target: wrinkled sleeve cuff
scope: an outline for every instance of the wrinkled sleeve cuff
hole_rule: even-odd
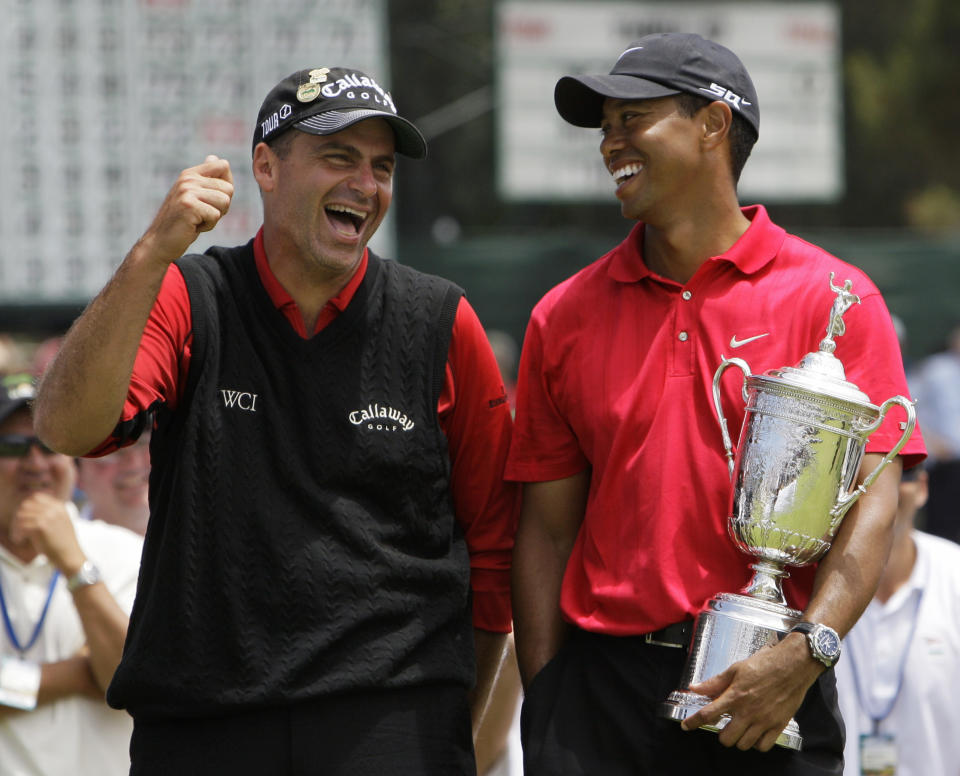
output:
[[[509,571],[473,569],[471,575],[473,624],[475,628],[500,633],[509,633],[512,629],[512,614],[509,583]]]

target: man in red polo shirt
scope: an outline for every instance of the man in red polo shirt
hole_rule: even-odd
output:
[[[656,717],[657,707],[680,682],[693,618],[712,595],[740,590],[749,579],[748,558],[737,550],[725,531],[730,485],[720,430],[711,401],[713,375],[724,356],[742,356],[754,373],[795,364],[823,338],[832,301],[830,273],[851,281],[862,302],[848,311],[836,351],[849,379],[877,402],[908,391],[889,313],[876,287],[862,272],[775,226],[762,206],[739,207],[735,183],[760,130],[757,94],[743,65],[732,52],[695,34],[648,35],[623,52],[609,75],[565,77],[556,86],[555,101],[562,118],[577,126],[602,128],[601,152],[625,217],[638,222],[622,244],[549,292],[534,308],[524,342],[518,383],[516,425],[507,468],[507,478],[526,483],[514,557],[514,614],[519,662],[527,691],[522,716],[526,774],[686,774],[703,772],[841,774],[843,741],[830,658],[815,655],[799,631],[695,687],[714,701],[681,724]],[[915,465],[925,453],[918,433],[846,516],[830,552],[816,569],[792,570],[785,591],[791,606],[803,610],[803,619],[845,634],[872,597],[889,544],[901,464]],[[869,437],[861,476],[868,473],[901,436],[895,419]],[[723,401],[733,430],[744,418],[739,382],[723,383]],[[774,747],[775,739],[795,713],[803,736],[802,752]],[[732,718],[719,734],[697,729],[724,714]]]

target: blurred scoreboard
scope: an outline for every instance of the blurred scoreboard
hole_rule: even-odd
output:
[[[213,232],[201,236],[191,250],[246,242],[262,223],[259,194],[250,170],[252,133],[259,105],[270,87],[298,68],[349,65],[368,72],[389,85],[386,0],[5,0],[0,42],[0,266],[0,304],[84,301],[96,294],[145,228],[181,170],[213,154],[230,159],[237,192],[230,211]]]
[[[555,84],[562,75],[609,72],[619,54],[633,41],[651,32],[697,32],[732,49],[745,64],[757,88],[760,108],[760,137],[744,170],[739,187],[742,202],[831,202],[843,194],[842,99],[839,7],[833,0],[807,0],[720,2],[578,2],[559,0],[500,0],[496,21],[498,189],[504,199],[519,201],[614,201],[612,180],[600,161],[600,131],[574,127],[561,120],[552,101]]]

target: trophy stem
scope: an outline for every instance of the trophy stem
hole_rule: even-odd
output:
[[[761,560],[749,566],[755,573],[747,586],[742,589],[742,593],[758,599],[783,606],[788,605],[782,590],[781,580],[790,577],[783,564],[767,560]]]

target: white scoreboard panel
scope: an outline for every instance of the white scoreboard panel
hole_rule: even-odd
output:
[[[673,31],[696,32],[731,48],[743,60],[758,90],[760,109],[760,138],[744,170],[739,187],[742,202],[830,202],[843,193],[842,100],[840,57],[840,11],[835,0],[807,0],[719,2],[630,2],[551,0],[501,0],[497,5],[496,28],[498,167],[498,190],[505,199],[519,201],[614,201],[612,181],[602,166],[599,153],[600,132],[570,126],[558,116],[553,101],[554,85],[563,74],[608,73],[619,54],[633,41],[648,33]]]
[[[0,303],[75,302],[94,296],[144,229],[181,170],[213,154],[230,159],[237,191],[231,210],[214,231],[200,238],[193,249],[246,242],[261,224],[260,198],[250,170],[252,134],[258,108],[267,91],[282,78],[300,68],[349,64],[389,84],[386,0],[33,0],[5,0],[0,40]]]

